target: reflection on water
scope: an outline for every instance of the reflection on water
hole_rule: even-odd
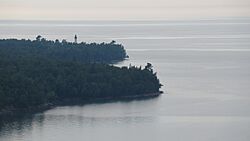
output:
[[[3,136],[3,140],[5,140],[4,138],[7,136],[12,137],[16,137],[21,136],[24,134],[28,133],[32,131],[32,128],[34,121],[38,124],[41,125],[43,124],[43,120],[44,116],[42,116],[36,117],[35,115],[31,114],[21,114],[23,115],[8,116],[0,117],[0,140]]]
[[[12,140],[10,141],[23,140],[46,140],[44,139],[38,139],[37,137],[33,138],[33,134],[34,135],[42,136],[44,133],[48,135],[48,134],[52,133],[58,137],[62,131],[66,130],[66,128],[80,128],[100,127],[104,127],[108,125],[131,124],[149,123],[153,122],[154,118],[155,117],[139,115],[138,112],[131,109],[124,109],[123,107],[131,107],[131,108],[138,102],[153,101],[157,101],[158,97],[153,97],[151,98],[142,98],[135,100],[131,100],[127,99],[118,101],[113,101],[107,100],[85,105],[59,106],[55,108],[39,113],[33,114],[29,113],[25,114],[21,114],[13,116],[8,116],[0,117],[0,139],[5,141]],[[116,108],[110,109],[115,105]],[[120,110],[122,107],[124,110],[125,111]],[[134,116],[135,113],[138,116]],[[145,108],[147,107],[145,104]],[[120,116],[125,115],[127,116]],[[54,132],[47,132],[52,131]]]

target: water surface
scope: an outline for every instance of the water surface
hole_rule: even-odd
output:
[[[29,38],[34,39],[38,33],[48,39],[66,39],[69,41],[73,41],[74,34],[77,34],[79,39],[88,42],[98,42],[115,40],[125,46],[130,57],[129,59],[116,65],[118,66],[129,65],[144,65],[148,62],[152,63],[157,74],[164,86],[162,88],[165,94],[157,98],[146,100],[124,102],[120,101],[109,103],[57,107],[53,109],[32,115],[28,115],[9,122],[5,121],[0,123],[0,141],[65,141],[72,140],[76,141],[85,140],[89,141],[108,140],[112,140],[125,141],[129,140],[136,141],[140,140],[149,141],[155,140],[160,141],[164,141],[168,140],[175,141],[185,140],[196,141],[250,141],[250,66],[249,62],[250,58],[250,19],[229,20],[186,21],[136,22],[43,22],[25,21],[21,22],[13,21],[0,21],[0,38]]]

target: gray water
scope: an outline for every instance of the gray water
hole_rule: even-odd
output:
[[[119,101],[115,102],[98,104],[93,104],[78,106],[65,106],[53,108],[53,109],[0,124],[0,141],[7,141],[87,141],[129,141],[153,141],[151,140],[161,141],[250,141],[250,135],[250,42],[250,19],[221,19],[217,20],[190,21],[132,22],[62,22],[6,21],[0,21],[0,38],[27,38],[34,39],[38,33],[48,39],[66,39],[73,42],[74,33],[78,35],[78,40],[90,42],[94,41],[98,42],[115,40],[124,45],[130,58],[124,62],[120,62],[117,66],[130,65],[144,65],[148,62],[152,63],[162,84],[163,95],[156,98],[145,100],[137,100],[126,102]]]

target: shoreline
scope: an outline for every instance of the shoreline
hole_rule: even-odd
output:
[[[20,108],[6,108],[1,110],[0,113],[0,117],[3,116],[12,116],[19,115],[32,114],[45,111],[56,107],[59,106],[66,106],[81,105],[97,103],[103,103],[121,101],[125,101],[140,100],[157,97],[164,93],[162,92],[164,91],[160,91],[158,92],[141,95],[132,95],[117,97],[110,97],[100,98],[88,99],[82,100],[78,98],[66,99],[62,101],[56,101],[51,103],[47,103],[42,105],[34,106],[36,107]]]

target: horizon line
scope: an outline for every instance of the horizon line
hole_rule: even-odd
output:
[[[218,17],[210,18],[212,17],[202,18],[182,18],[184,19],[179,18],[175,19],[169,18],[171,19],[104,19],[106,20],[100,19],[87,19],[83,20],[71,19],[67,20],[63,19],[0,19],[0,21],[18,21],[22,22],[23,21],[39,21],[44,22],[42,21],[51,22],[59,21],[62,22],[94,22],[92,21],[113,22],[111,21],[115,22],[132,21],[132,22],[135,21],[141,22],[140,21],[144,22],[151,21],[163,21],[161,22],[168,21],[198,21],[215,20],[246,20],[250,19],[250,16],[246,16],[240,17],[234,16],[236,17]]]

